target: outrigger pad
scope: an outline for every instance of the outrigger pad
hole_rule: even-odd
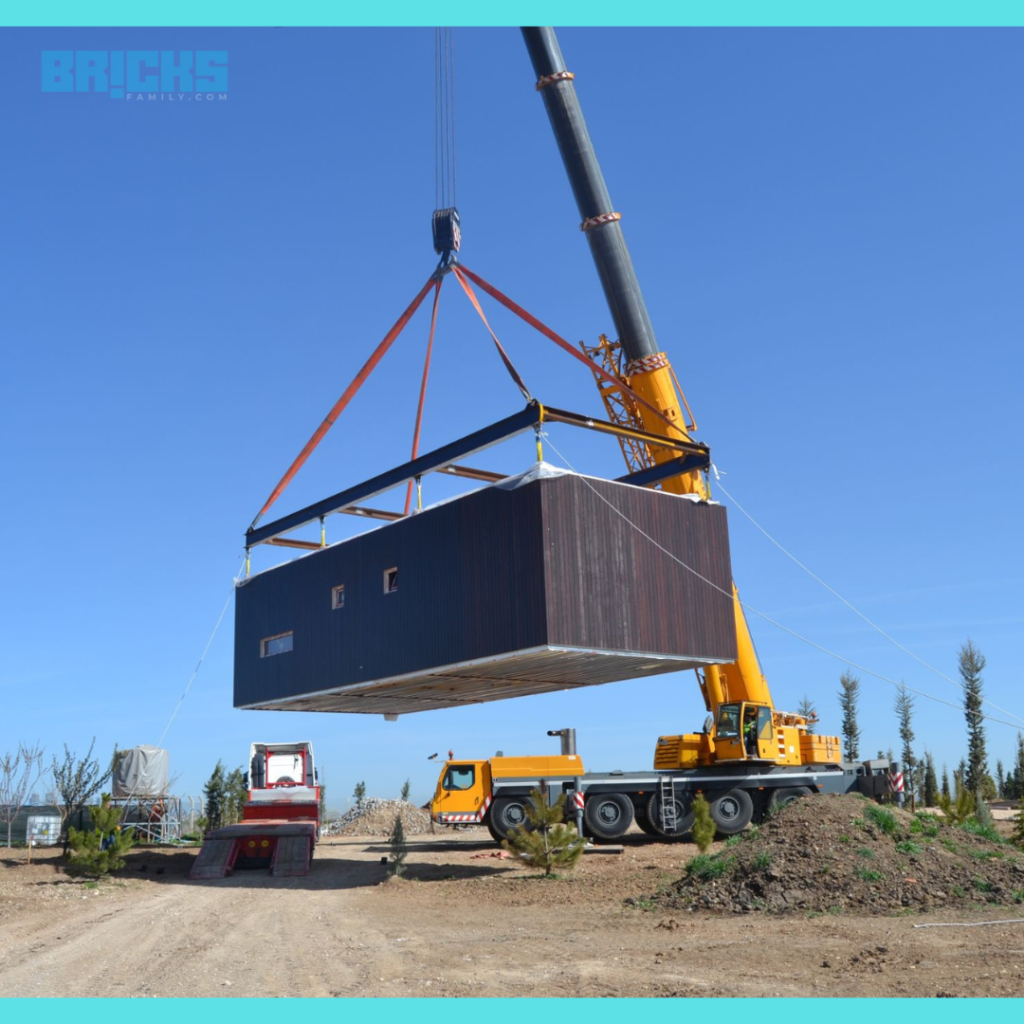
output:
[[[640,487],[567,473],[531,473],[471,493],[248,578],[236,590],[234,704],[240,708],[400,714],[649,676],[735,660],[736,644],[726,513],[723,507]]]

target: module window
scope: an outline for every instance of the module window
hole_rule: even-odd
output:
[[[345,604],[345,585],[341,584],[332,588],[332,609],[336,610],[344,608]]]
[[[384,593],[387,594],[397,592],[398,586],[398,571],[397,567],[388,568],[384,573]]]
[[[268,657],[292,651],[293,649],[293,632],[285,633],[262,639],[260,646],[260,653],[261,657]]]

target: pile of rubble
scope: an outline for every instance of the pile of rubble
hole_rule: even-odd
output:
[[[797,800],[761,824],[720,847],[718,852],[694,859],[686,876],[650,899],[662,908],[732,912],[864,913],[925,912],[931,909],[993,905],[1010,906],[1024,902],[1024,855],[1014,846],[963,828],[947,825],[934,817],[880,806],[858,796],[818,796]]]
[[[368,798],[360,805],[350,809],[342,816],[323,825],[321,834],[325,836],[368,836],[383,837],[390,836],[397,816],[401,815],[406,835],[416,835],[431,832],[431,819],[426,812],[406,801]]]

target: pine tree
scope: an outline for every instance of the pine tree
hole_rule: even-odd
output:
[[[1004,768],[1002,761],[997,758],[996,773],[996,779],[997,795],[1000,800],[1006,796],[1005,786],[1006,782]]]
[[[844,672],[840,679],[841,689],[839,693],[839,700],[842,713],[841,729],[847,761],[859,761],[859,744],[861,735],[857,722],[857,701],[859,693],[860,679],[849,672]]]
[[[1018,799],[1022,795],[1018,792],[1017,783],[1012,770],[1007,773],[1004,785],[1004,793],[1006,799],[1013,800]]]
[[[944,762],[943,767],[941,790],[941,795],[949,799],[951,795],[950,783],[948,771],[946,764]]]
[[[120,823],[120,808],[110,806],[111,794],[103,793],[101,805],[90,809],[92,828],[80,831],[72,827],[68,829],[71,852],[68,869],[71,873],[87,875],[98,878],[123,867],[125,863],[122,855],[128,852],[135,843],[132,829],[122,830]]]
[[[406,803],[409,799],[411,788],[411,783],[408,778],[403,785],[401,791],[401,800]]]
[[[400,812],[396,817],[388,842],[390,849],[390,871],[394,876],[399,877],[403,874],[405,862],[408,850],[402,817]]]
[[[361,809],[366,795],[366,786],[364,781],[360,781],[356,785],[353,792],[353,796],[356,802],[357,809]]]
[[[223,824],[226,800],[226,782],[223,762],[219,759],[214,770],[203,789],[205,808],[206,830],[210,831],[220,828]]]
[[[902,769],[913,809],[915,796],[914,775],[916,764],[912,747],[912,743],[915,737],[912,726],[913,707],[914,703],[912,694],[908,691],[902,680],[897,693],[894,707],[899,721],[899,732],[902,742],[901,757]]]
[[[936,807],[939,793],[933,756],[930,752],[926,751],[925,758],[925,773],[923,789],[923,799],[926,807]]]
[[[1024,795],[1019,800],[1016,814],[1014,820],[1014,826],[1009,841],[1019,848],[1024,849]]]
[[[798,707],[798,714],[804,717],[807,721],[806,731],[808,735],[814,735],[817,721],[817,716],[816,707],[806,693],[804,695]]]
[[[552,876],[557,868],[570,869],[576,866],[583,852],[585,840],[577,834],[575,827],[564,824],[565,793],[560,794],[555,804],[549,804],[546,784],[542,782],[540,789],[532,791],[529,805],[526,809],[527,824],[514,827],[502,845],[519,860],[532,867],[543,869],[546,877]]]
[[[710,848],[716,832],[716,826],[710,814],[710,805],[702,793],[699,793],[690,806],[694,816],[691,832],[701,853],[705,853]]]
[[[242,768],[238,767],[227,775],[224,787],[225,793],[222,820],[224,824],[233,824],[242,820],[243,811],[248,799],[248,790]]]
[[[1013,773],[1015,781],[1015,797],[1020,798],[1024,797],[1024,734],[1018,731],[1018,746]]]
[[[982,681],[981,674],[986,664],[986,660],[969,638],[958,651],[958,666],[964,689],[964,707],[968,730],[968,757],[964,782],[968,790],[975,793],[980,790],[982,777],[987,771],[987,762],[982,705]]]

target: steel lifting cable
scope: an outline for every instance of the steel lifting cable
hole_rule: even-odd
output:
[[[760,532],[776,547],[814,580],[857,615],[868,625],[898,649],[912,658],[924,667],[956,687],[966,690],[966,685],[953,679],[906,647],[874,622],[866,615],[817,575],[770,534],[751,515],[725,488],[716,471],[716,486],[756,529]],[[1024,718],[982,696],[981,701],[998,711],[1024,723]]]
[[[417,459],[423,413],[437,319],[439,297],[443,278],[439,277],[436,281],[426,353],[423,370],[413,437],[411,456],[411,461]],[[409,516],[414,482],[410,480],[408,484],[404,513]]]
[[[435,70],[434,93],[435,125],[435,208],[452,207],[457,206],[457,172],[455,129],[454,42],[452,28],[436,28],[435,33]]]
[[[815,649],[850,667],[888,683],[898,689],[902,686],[908,691],[963,713],[963,706],[900,682],[900,683],[867,667],[854,662],[806,637],[750,605],[703,575],[658,542],[633,521],[595,488],[584,475],[578,473],[548,436],[547,442],[569,469],[578,476],[593,493],[629,526],[652,544],[665,555],[700,580],[731,600],[735,599],[746,610]],[[981,712],[974,712],[974,717],[1020,729],[1017,723],[999,719]]]
[[[252,530],[261,518],[282,493],[337,419],[407,324],[435,283],[435,275],[431,277],[385,336],[309,440],[278,483],[250,526]]]

